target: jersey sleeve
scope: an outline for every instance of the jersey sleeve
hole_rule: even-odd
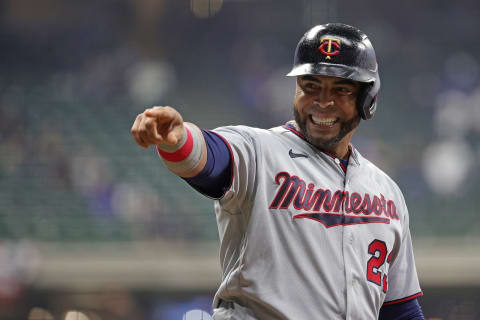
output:
[[[405,302],[388,305],[381,308],[378,320],[400,320],[404,319],[415,320],[425,320],[423,313],[417,299],[415,298]]]
[[[232,174],[231,185],[220,200],[225,209],[232,213],[237,213],[241,211],[240,204],[247,204],[254,191],[256,171],[257,169],[257,145],[255,142],[255,129],[244,126],[230,126],[228,127],[221,127],[213,130],[213,132],[219,135],[226,143],[231,156]]]
[[[383,306],[407,301],[423,295],[419,283],[414,258],[413,249],[409,227],[409,219],[408,210],[402,195],[401,197],[402,203],[402,211],[404,211],[402,215],[402,229],[403,227],[402,237],[396,253],[393,258],[388,271],[388,288]]]
[[[230,186],[232,179],[232,162],[230,152],[226,142],[217,134],[210,131],[202,130],[206,145],[207,153],[207,160],[205,166],[200,173],[193,177],[187,178],[182,178],[196,190],[202,194],[213,199],[221,199]]]

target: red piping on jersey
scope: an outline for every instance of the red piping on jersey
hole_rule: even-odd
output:
[[[301,133],[292,127],[287,125],[284,125],[283,127],[288,130],[289,130],[298,136],[305,140],[306,140],[305,136]]]
[[[337,157],[333,154],[332,153],[325,151],[321,151],[324,153],[329,156],[333,159],[337,159]],[[341,161],[340,160],[339,164],[344,172],[346,173],[347,169]]]
[[[415,298],[419,297],[423,295],[423,292],[420,292],[413,295],[400,299],[390,301],[386,302],[383,303],[383,306],[390,305],[403,302],[414,299]]]
[[[210,130],[206,130],[214,134],[223,140],[227,147],[229,151],[231,159],[231,180],[229,185],[228,188],[225,189],[225,192],[230,189],[233,183],[235,170],[235,165],[233,151],[228,141],[222,136],[220,134]],[[226,194],[223,194],[219,199],[220,199]]]

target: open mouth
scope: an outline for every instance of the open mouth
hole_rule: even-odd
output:
[[[324,126],[333,126],[337,121],[338,123],[338,118],[329,118],[317,117],[313,115],[309,115],[310,119],[315,125]]]

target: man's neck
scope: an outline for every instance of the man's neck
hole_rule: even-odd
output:
[[[349,159],[351,153],[351,149],[348,143],[347,145],[343,146],[338,145],[331,149],[326,149],[320,148],[320,150],[325,151],[340,159],[347,160]]]
[[[350,141],[353,134],[353,132],[346,136],[338,143],[330,148],[326,149],[320,148],[320,149],[332,154],[333,155],[339,159],[348,160],[350,156],[351,152]]]

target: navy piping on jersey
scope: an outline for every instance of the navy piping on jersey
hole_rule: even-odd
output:
[[[414,299],[423,295],[423,292],[419,292],[417,293],[407,297],[395,300],[389,301],[383,303],[383,306],[400,303],[405,301]]]
[[[417,299],[415,298],[410,300],[404,301],[400,303],[388,305],[385,305],[380,309],[379,320],[401,320],[405,319],[414,320],[425,320],[423,313]]]
[[[193,178],[182,178],[196,190],[204,195],[214,199],[220,199],[230,187],[233,180],[234,171],[233,160],[233,155],[227,142],[219,135],[212,131],[202,130],[202,133],[204,137],[207,149],[207,161],[205,166],[201,172]]]
[[[346,159],[340,159],[339,157],[340,162],[340,166],[341,166],[344,172],[346,172],[348,165],[349,160],[348,159],[344,160]]]

